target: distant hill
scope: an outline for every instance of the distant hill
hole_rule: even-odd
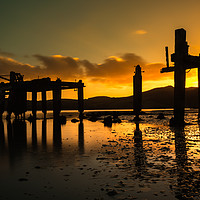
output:
[[[174,89],[171,85],[166,87],[157,88],[144,92],[143,93],[143,101],[142,99],[143,108],[172,108],[173,106],[173,98],[174,94],[173,93]],[[105,96],[97,96],[99,97],[94,97],[86,99],[85,100],[84,102],[85,106],[85,110],[89,109],[129,109],[133,108],[133,96],[116,98],[113,98]],[[186,88],[186,107],[193,108],[197,107],[198,103],[198,88]],[[77,108],[77,100],[69,99],[63,99],[62,102],[62,109],[71,110],[76,110]],[[49,100],[47,104],[48,105],[48,109],[52,109],[52,100]],[[41,109],[41,102],[38,102],[38,109]],[[28,102],[28,107],[30,110],[31,103],[32,102]]]

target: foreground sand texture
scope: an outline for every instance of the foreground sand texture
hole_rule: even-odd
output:
[[[14,137],[10,138],[7,121],[3,119],[3,128],[1,125],[1,142],[0,151],[1,163],[0,167],[1,185],[0,199],[66,199],[70,200],[75,199],[184,199],[199,199],[200,181],[200,158],[199,154],[200,150],[200,132],[198,123],[196,121],[197,114],[196,110],[188,110],[186,113],[186,122],[190,122],[193,125],[188,125],[181,129],[172,129],[168,126],[169,120],[172,115],[172,111],[163,111],[165,118],[161,120],[157,119],[159,111],[146,111],[147,114],[141,116],[142,120],[139,125],[132,122],[133,116],[127,115],[118,116],[123,122],[113,124],[110,127],[104,126],[102,118],[95,122],[84,119],[82,124],[78,122],[72,124],[71,119],[76,118],[77,113],[63,113],[67,118],[67,123],[61,126],[60,138],[55,136],[53,132],[53,119],[47,119],[46,124],[46,140],[44,140],[44,127],[42,127],[42,120],[37,120],[36,129],[34,132],[31,122],[26,121],[25,132],[25,140],[19,140]]]

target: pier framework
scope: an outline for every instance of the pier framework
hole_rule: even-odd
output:
[[[53,91],[53,116],[55,119],[59,117],[61,110],[61,91],[65,89],[77,89],[78,93],[78,110],[80,114],[80,118],[82,116],[84,109],[84,101],[83,92],[84,84],[81,79],[77,82],[65,82],[58,79],[55,81],[51,81],[50,77],[46,78],[36,79],[29,81],[23,81],[23,77],[20,73],[10,72],[9,78],[5,77],[5,75],[1,75],[0,78],[10,82],[0,82],[0,118],[5,110],[5,106],[9,116],[10,118],[11,113],[14,113],[16,118],[20,116],[25,119],[25,113],[27,110],[27,92],[32,92],[32,110],[33,118],[36,119],[37,105],[37,93],[40,92],[42,93],[42,111],[44,115],[44,118],[46,118],[47,108],[47,104],[46,91]],[[5,104],[7,94],[8,96],[7,107]]]

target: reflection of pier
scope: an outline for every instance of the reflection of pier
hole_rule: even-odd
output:
[[[11,165],[14,165],[15,162],[17,157],[21,157],[24,153],[25,150],[26,152],[27,146],[27,141],[26,126],[26,122],[24,121],[14,120],[12,124],[10,120],[8,120],[7,125],[7,132],[8,144],[8,148],[9,152],[10,160]]]
[[[21,116],[21,118],[25,118],[25,113],[27,110],[27,92],[32,92],[32,109],[33,119],[36,119],[37,105],[37,93],[40,92],[42,93],[42,111],[44,114],[44,118],[46,118],[47,106],[46,91],[53,91],[53,115],[55,119],[59,116],[61,109],[61,91],[65,89],[78,89],[78,109],[80,113],[80,117],[82,114],[84,109],[83,106],[83,89],[84,85],[80,79],[79,82],[64,82],[59,79],[55,81],[51,81],[51,79],[47,78],[37,79],[29,81],[23,81],[23,77],[20,73],[10,72],[10,78],[6,78],[2,75],[0,78],[10,82],[5,84],[4,82],[0,83],[0,114],[1,118],[5,108],[5,99],[6,95],[9,95],[8,100],[8,104],[6,110],[8,111],[8,115],[10,118],[11,113],[14,113],[16,118],[20,118],[18,117]]]
[[[22,160],[23,156],[27,154],[27,150],[31,148],[32,152],[36,152],[40,151],[40,144],[42,152],[47,152],[49,145],[53,147],[53,152],[57,155],[62,155],[62,136],[61,125],[59,121],[53,120],[53,143],[47,143],[47,129],[48,119],[42,121],[38,120],[34,120],[31,124],[30,130],[31,132],[27,134],[27,122],[23,120],[15,120],[11,121],[11,120],[4,121],[0,120],[0,158],[8,153],[9,161],[11,166],[15,165],[18,160]],[[85,150],[84,149],[84,126],[83,121],[79,121],[81,122],[77,126],[78,138],[78,142],[77,146],[80,154],[84,154]],[[42,132],[41,139],[38,135],[37,130],[37,124],[41,122],[42,128]],[[4,127],[6,123],[7,123],[7,127]],[[31,135],[30,139],[27,135]],[[7,139],[6,136],[6,131],[7,133]]]

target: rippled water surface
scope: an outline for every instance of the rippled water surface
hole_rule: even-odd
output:
[[[168,126],[169,120],[172,116],[172,111],[163,111],[166,118],[162,120],[156,119],[159,111],[147,111],[147,115],[142,116],[143,121],[138,124],[132,123],[133,116],[127,115],[118,116],[123,121],[120,123],[116,123],[111,126],[104,126],[102,117],[94,123],[84,118],[83,122],[72,123],[71,119],[77,117],[77,113],[63,113],[67,118],[67,122],[64,126],[56,124],[51,117],[45,121],[38,119],[35,123],[10,121],[3,120],[0,127],[0,156],[1,160],[0,171],[0,182],[1,186],[0,199],[102,199],[200,199],[200,130],[197,121],[197,112],[194,110],[187,110],[185,120],[190,124],[181,129],[173,129]]]

